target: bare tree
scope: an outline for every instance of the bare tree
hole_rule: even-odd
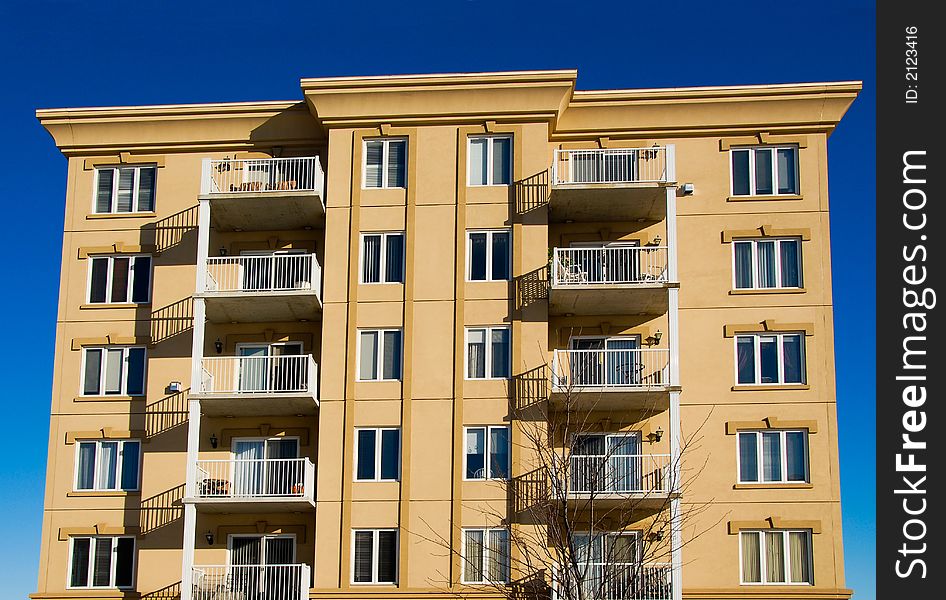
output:
[[[692,433],[680,434],[679,425],[670,424],[666,381],[656,378],[653,392],[636,392],[640,399],[630,405],[615,405],[606,392],[582,390],[581,365],[568,365],[571,377],[549,376],[548,365],[513,378],[511,417],[515,473],[494,483],[504,489],[507,501],[503,511],[476,504],[476,508],[490,525],[509,532],[491,539],[467,540],[458,549],[451,541],[452,535],[427,524],[429,532],[414,533],[460,558],[461,568],[499,595],[520,600],[668,600],[672,599],[672,554],[679,549],[683,523],[689,524],[709,505],[679,502],[706,464],[682,466],[681,456],[698,447],[703,422]],[[627,361],[627,377],[639,384],[646,376],[637,362]],[[687,543],[711,528],[716,522],[690,534]],[[486,565],[480,544],[491,544]],[[446,587],[459,595],[461,591],[451,582]],[[678,444],[671,444],[670,435],[678,435]]]

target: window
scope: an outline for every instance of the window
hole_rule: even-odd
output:
[[[87,347],[83,349],[83,371],[82,396],[105,396],[109,395],[136,396],[145,394],[145,378],[146,350],[142,347],[107,346],[103,347]]]
[[[509,579],[509,560],[510,552],[508,531],[504,529],[463,529],[463,555],[464,559],[463,576],[463,583],[506,583]]]
[[[510,234],[508,230],[498,230],[494,231],[467,231],[467,280],[472,281],[497,281],[510,279]]]
[[[502,185],[509,185],[511,181],[511,168],[512,138],[508,136],[478,136],[469,138],[469,164],[468,180],[470,186]]]
[[[510,445],[509,440],[510,431],[508,426],[493,426],[489,427],[470,427],[465,429],[466,448],[465,455],[465,479],[474,480],[499,479],[505,479],[509,477],[510,464],[509,449]]]
[[[508,327],[488,327],[484,328],[466,328],[466,339],[467,356],[466,378],[471,379],[504,379],[510,377],[510,331]]]
[[[361,283],[404,283],[404,233],[364,233],[362,237],[362,250]]]
[[[140,442],[136,440],[97,440],[77,442],[75,491],[100,491],[135,490],[139,489],[140,456]]]
[[[739,483],[788,483],[808,481],[807,434],[802,430],[765,430],[738,432],[738,445]]]
[[[365,159],[364,188],[406,188],[406,169],[407,139],[380,139],[365,141]]]
[[[736,341],[737,384],[805,384],[805,373],[803,335],[799,333],[779,333],[773,334],[739,335],[735,337]]]
[[[95,193],[94,212],[99,214],[110,213],[127,213],[154,212],[154,198],[156,171],[155,166],[137,166],[133,167],[105,168],[95,168]]]
[[[732,196],[775,195],[794,195],[799,194],[797,160],[798,147],[767,147],[733,149],[731,152]]]
[[[401,330],[397,329],[390,330],[360,330],[359,335],[359,380],[365,381],[380,380],[399,380],[401,376],[402,351]]]
[[[353,583],[396,583],[397,577],[398,547],[398,539],[397,530],[392,529],[353,530],[353,572],[352,577]]]
[[[151,257],[146,255],[137,256],[103,256],[90,258],[89,290],[88,303],[148,303],[150,298]]]
[[[734,285],[736,289],[793,288],[801,288],[801,264],[800,239],[773,239],[741,240],[733,242],[734,262]]]
[[[356,467],[355,480],[360,481],[395,481],[399,478],[400,455],[400,433],[398,428],[368,428],[364,429],[356,429]]]
[[[742,584],[799,584],[812,585],[811,550],[811,532],[807,530],[794,531],[788,530],[766,530],[762,531],[740,531],[741,578]]]
[[[133,584],[135,542],[133,537],[97,536],[70,538],[70,565],[69,588],[131,588]]]

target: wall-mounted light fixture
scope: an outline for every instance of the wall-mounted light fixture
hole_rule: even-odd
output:
[[[212,433],[209,439],[212,448],[216,449],[218,446],[218,439],[215,434],[216,433]]]
[[[654,246],[659,246],[662,240],[661,236],[659,235],[658,235],[654,237],[652,244]]]
[[[219,249],[219,255],[222,256],[226,256],[228,255],[228,251],[226,247],[225,246],[221,246]]]
[[[662,438],[663,433],[662,429],[658,426],[657,430],[652,432],[648,433],[647,438],[650,443],[659,443]]]
[[[683,183],[679,188],[683,196],[687,196],[691,195],[695,192],[695,187],[693,183]]]
[[[212,546],[214,543],[214,535],[212,531],[208,530],[205,534],[205,538],[208,544]]]
[[[649,346],[654,346],[659,345],[662,338],[662,332],[658,329],[654,334],[645,338],[645,343]]]
[[[218,355],[222,353],[223,349],[223,343],[219,337],[215,340],[214,344],[214,348],[216,352]]]
[[[171,381],[168,385],[168,393],[178,393],[182,391],[182,383],[179,381]]]

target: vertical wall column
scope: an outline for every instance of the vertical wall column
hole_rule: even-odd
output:
[[[672,588],[672,600],[682,600],[682,530],[681,501],[679,494],[682,488],[681,475],[681,468],[680,383],[679,361],[680,351],[679,320],[679,301],[678,248],[676,222],[676,187],[672,185],[666,188],[666,227],[668,250],[668,280],[673,286],[668,289],[668,307],[670,362],[670,385],[673,390],[670,394],[670,444],[673,490],[677,494],[671,501],[670,511],[671,539]],[[667,145],[667,181],[676,184],[675,155],[675,146]]]
[[[200,435],[200,401],[195,399],[188,399],[188,426],[185,482],[185,498],[193,498],[196,494],[195,485]],[[190,600],[192,588],[192,577],[196,539],[196,506],[192,503],[184,503],[184,525],[182,555],[181,600]],[[190,393],[198,391],[201,384],[203,351],[205,326],[205,299],[194,296],[193,301],[193,325],[191,378]],[[210,226],[210,205],[208,200],[200,200],[198,211],[198,234],[195,290],[199,293],[205,289],[206,271],[206,261],[208,257]],[[205,160],[205,169],[210,160]]]

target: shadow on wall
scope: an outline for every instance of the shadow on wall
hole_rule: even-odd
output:
[[[549,269],[546,265],[535,270],[514,277],[516,310],[523,311],[543,303],[549,299]],[[542,321],[547,319],[547,314],[543,312],[540,316]]]
[[[161,255],[161,264],[194,264],[196,256],[196,234],[198,226],[198,205],[191,207],[152,223],[147,224],[142,227],[140,243],[145,246],[154,246],[156,254]]]
[[[549,487],[548,476],[544,469],[539,468],[513,478],[509,482],[508,501],[510,514],[516,524],[534,524],[541,521],[552,507]]]
[[[193,297],[189,297],[155,310],[150,315],[150,337],[152,345],[162,342],[191,330],[193,326]]]
[[[545,170],[513,183],[511,191],[513,195],[513,204],[515,213],[523,222],[532,221],[534,217],[542,221],[546,220],[544,210],[549,201],[550,181],[549,171]]]
[[[183,517],[183,507],[182,500],[185,488],[184,483],[141,501],[140,520],[140,533],[146,535],[168,526]]]
[[[190,388],[174,393],[149,404],[145,404],[145,428],[146,436],[149,440],[157,436],[186,424],[188,419],[188,397]]]
[[[546,580],[545,570],[540,570],[524,578],[510,582],[509,587],[509,597],[515,600],[550,600],[552,596],[552,591]]]
[[[549,383],[550,371],[546,364],[513,376],[512,411],[518,420],[528,420],[532,418],[542,419],[546,413],[549,396]]]
[[[140,597],[141,600],[176,600],[181,598],[181,582],[177,582],[154,591],[142,594]]]

